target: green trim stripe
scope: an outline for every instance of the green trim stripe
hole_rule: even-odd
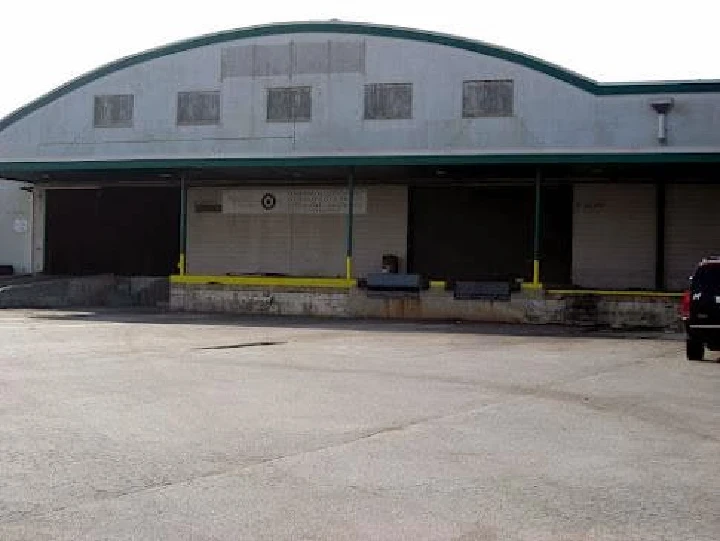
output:
[[[343,22],[303,22],[299,23],[283,23],[251,27],[226,31],[188,39],[126,57],[100,67],[65,84],[20,108],[0,121],[0,131],[46,105],[75,90],[105,76],[129,67],[166,56],[197,48],[226,42],[263,36],[306,33],[330,33],[364,35],[402,39],[436,44],[465,50],[511,62],[540,72],[598,96],[667,93],[720,93],[720,81],[681,81],[630,83],[600,83],[554,64],[519,52],[478,41],[444,34],[390,26]]]
[[[430,166],[453,165],[490,165],[597,164],[720,163],[720,152],[714,153],[600,153],[519,154],[418,155],[375,155],[254,158],[164,159],[146,159],[94,161],[14,162],[0,162],[0,177],[11,178],[18,174],[93,171],[134,170],[178,170],[221,169],[251,167],[281,167],[392,166],[425,165]]]

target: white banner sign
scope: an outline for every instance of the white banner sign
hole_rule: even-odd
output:
[[[222,191],[222,212],[232,214],[298,214],[302,215],[319,214],[347,214],[348,208],[348,191],[343,188],[296,188],[292,189],[282,188],[268,188],[266,189],[231,189]],[[353,214],[367,214],[367,191],[363,188],[358,188],[354,190],[353,209]]]

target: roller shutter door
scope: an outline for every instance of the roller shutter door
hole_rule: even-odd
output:
[[[720,255],[720,186],[707,184],[670,184],[666,190],[666,286],[672,290],[680,290],[686,286],[688,277],[700,259],[708,255]]]
[[[354,225],[354,274],[359,277],[363,277],[372,272],[378,272],[382,270],[382,255],[387,254],[396,255],[399,259],[402,273],[407,267],[408,188],[404,186],[373,186],[368,188],[367,214],[356,217]],[[344,230],[345,224],[340,228]]]
[[[574,189],[573,222],[573,282],[582,287],[608,289],[654,288],[656,255],[656,210],[655,187],[649,184],[577,184]]]
[[[288,216],[242,216],[217,213],[195,213],[191,207],[188,217],[188,270],[189,274],[221,275],[228,273],[241,274],[276,273],[286,274],[290,271],[289,256],[290,237]],[[191,191],[188,199],[192,202],[193,196]]]
[[[192,188],[188,196],[188,273],[193,274],[222,275],[227,273],[240,274],[274,273],[301,276],[345,277],[346,233],[346,214],[290,214],[282,207],[285,188],[261,189],[249,188],[247,198],[259,205],[265,191],[277,194],[277,208],[262,214],[244,214],[223,212],[223,190],[219,188]],[[366,211],[355,215],[354,226],[354,276],[362,277],[371,272],[378,272],[381,268],[382,254],[396,254],[404,265],[407,242],[407,188],[403,186],[372,186],[357,188],[367,193]]]
[[[179,192],[176,188],[154,187],[113,187],[98,189],[62,189],[46,190],[45,239],[45,273],[62,275],[85,275],[111,273],[121,275],[166,276],[176,271],[179,249]]]
[[[416,187],[412,189],[409,238],[411,247],[410,269],[436,280],[502,280],[518,278],[530,280],[533,268],[534,186],[520,186],[442,187]],[[541,267],[542,279],[546,284],[565,285],[570,280],[571,257],[571,191],[569,186],[543,188],[542,262]]]
[[[413,189],[411,219],[412,270],[436,280],[503,280],[515,278],[530,278],[532,270],[532,257],[534,192],[531,186],[517,187],[419,187]]]

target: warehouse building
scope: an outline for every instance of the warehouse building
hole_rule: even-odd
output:
[[[557,307],[578,292],[662,299],[682,288],[697,259],[719,250],[720,81],[601,84],[538,59],[480,42],[416,30],[335,21],[318,23],[285,23],[230,31],[180,42],[108,64],[38,99],[0,121],[0,176],[33,184],[33,272],[172,276],[174,307],[182,309],[523,319],[542,302]],[[377,299],[357,287],[382,270],[428,277],[433,288],[409,299]],[[458,299],[451,289],[458,282],[506,282],[522,286],[507,306]]]

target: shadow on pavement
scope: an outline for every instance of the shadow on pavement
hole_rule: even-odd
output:
[[[52,321],[86,321],[137,324],[210,325],[253,327],[263,327],[328,330],[369,331],[376,332],[445,333],[514,336],[612,338],[681,340],[685,337],[680,333],[669,333],[662,330],[634,329],[615,329],[592,327],[575,327],[556,325],[543,325],[488,323],[461,321],[395,320],[371,319],[346,319],[312,316],[248,315],[167,312],[163,310],[138,308],[130,309],[100,309],[63,310],[42,310],[24,311],[29,319]]]

